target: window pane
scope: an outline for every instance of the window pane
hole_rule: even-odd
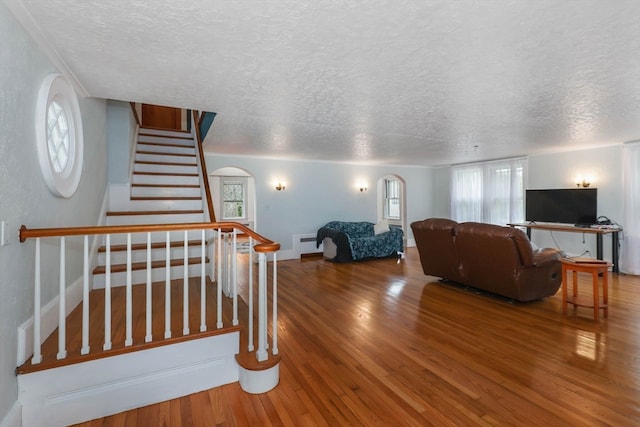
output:
[[[224,181],[222,193],[223,199],[223,208],[222,219],[239,219],[245,217],[244,198],[245,184],[241,181]]]
[[[385,201],[384,218],[391,219],[400,219],[400,181],[397,179],[385,179]]]
[[[526,159],[512,159],[508,160],[455,167],[452,170],[451,206],[452,218],[458,221],[474,221],[504,225],[511,222],[522,222],[524,218],[524,194],[526,163]]]

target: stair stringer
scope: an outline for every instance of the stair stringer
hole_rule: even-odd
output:
[[[239,331],[227,333],[153,348],[32,373],[18,375],[19,400],[22,406],[22,423],[24,427],[51,425],[69,425],[107,416],[124,411],[176,398],[239,381],[239,367],[234,356],[239,352]]]

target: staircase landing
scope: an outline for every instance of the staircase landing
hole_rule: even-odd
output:
[[[89,338],[90,352],[86,355],[80,355],[82,343],[82,303],[77,306],[66,319],[67,357],[57,361],[58,343],[58,328],[42,344],[43,361],[33,366],[30,359],[17,369],[18,375],[131,352],[240,330],[240,326],[232,326],[231,304],[223,304],[223,324],[228,326],[216,330],[216,288],[207,278],[206,293],[206,332],[200,332],[200,278],[190,278],[189,283],[189,335],[183,335],[183,279],[171,280],[171,338],[165,339],[165,282],[152,283],[152,342],[145,342],[146,328],[146,285],[132,285],[132,326],[133,344],[125,347],[125,301],[126,287],[115,287],[111,289],[112,323],[112,346],[110,350],[103,350],[104,338],[104,310],[105,294],[104,289],[97,289],[90,292],[89,299],[90,311],[89,328]]]

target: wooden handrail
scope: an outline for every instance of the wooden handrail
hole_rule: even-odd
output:
[[[133,115],[138,126],[141,126],[141,121],[136,109],[135,104],[134,102],[130,102],[130,105]]]
[[[258,242],[254,249],[258,252],[274,252],[280,249],[280,244],[272,241],[262,236],[243,224],[234,222],[224,222],[218,223],[214,222],[206,223],[183,223],[161,224],[129,225],[97,226],[29,229],[24,225],[21,226],[19,235],[21,243],[30,238],[71,236],[132,233],[168,231],[174,231],[210,229],[221,229],[228,231],[234,229],[239,229],[242,233],[250,236]]]
[[[199,122],[196,111],[192,109],[192,113],[195,130],[196,140],[197,145],[201,162],[201,168],[203,176],[203,181],[205,189],[207,205],[208,206],[209,218],[211,222],[215,222],[216,220],[214,208],[209,185],[208,176],[204,154],[202,146],[203,141],[201,137],[200,130]]]

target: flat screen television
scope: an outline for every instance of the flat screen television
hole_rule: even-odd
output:
[[[526,190],[525,207],[525,220],[531,222],[541,222],[562,223],[588,226],[596,223],[597,217],[597,188],[578,188],[576,189],[532,189]]]

